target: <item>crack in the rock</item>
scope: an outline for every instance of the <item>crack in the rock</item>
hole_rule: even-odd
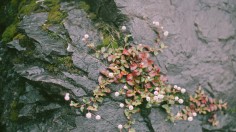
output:
[[[143,118],[145,123],[146,123],[146,125],[148,128],[150,132],[155,132],[155,131],[152,125],[151,121],[148,116],[151,112],[151,108],[146,108],[146,106],[147,102],[145,102],[140,106],[141,112],[142,113],[140,113]]]

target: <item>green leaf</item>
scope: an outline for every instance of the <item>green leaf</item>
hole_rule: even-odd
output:
[[[166,105],[161,105],[163,106],[161,107],[165,109],[167,113],[170,113],[170,109],[169,105],[165,104]]]
[[[130,128],[128,132],[135,132],[135,129],[134,128]]]
[[[88,106],[87,109],[88,110],[93,111],[97,111],[97,108],[96,108],[92,106]]]
[[[104,48],[106,47],[102,47],[101,50],[102,53],[104,53],[106,49]]]
[[[84,106],[81,106],[80,109],[82,113],[84,110]]]

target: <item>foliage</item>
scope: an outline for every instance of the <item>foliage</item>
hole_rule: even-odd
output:
[[[154,47],[151,47],[143,44],[135,45],[128,41],[131,35],[117,35],[119,40],[115,39],[118,42],[122,43],[123,47],[115,47],[110,45],[110,38],[105,38],[103,41],[103,46],[99,51],[89,44],[89,43],[85,38],[85,41],[89,47],[96,51],[96,58],[105,59],[108,63],[108,68],[100,70],[100,75],[98,79],[99,85],[93,92],[93,97],[83,99],[83,103],[76,103],[72,101],[70,105],[79,108],[83,112],[87,112],[98,111],[98,107],[108,95],[113,94],[116,96],[121,96],[126,97],[120,105],[120,107],[124,108],[124,114],[129,121],[123,126],[130,131],[134,131],[132,127],[135,121],[132,117],[133,114],[138,113],[143,109],[148,109],[154,107],[161,107],[166,111],[168,120],[172,121],[179,120],[185,120],[192,121],[194,116],[200,115],[204,115],[206,114],[211,116],[208,121],[213,125],[217,125],[218,123],[216,119],[216,112],[220,110],[224,110],[227,108],[227,104],[220,100],[217,100],[207,96],[201,88],[197,89],[195,95],[189,95],[186,93],[186,89],[176,86],[177,85],[172,86],[167,84],[167,78],[161,74],[159,66],[155,64],[151,57],[163,51],[166,47],[159,37]],[[172,107],[175,105],[183,105],[185,106],[181,111],[176,114],[172,112]],[[114,91],[110,88],[111,84],[123,84],[123,87],[116,91]],[[169,32],[165,31],[163,37],[167,36]],[[124,127],[119,125],[118,128],[121,129]],[[145,108],[141,107],[145,105]]]

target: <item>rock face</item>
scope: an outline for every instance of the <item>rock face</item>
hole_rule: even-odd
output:
[[[127,24],[134,38],[137,43],[153,44],[156,35],[153,29],[152,21],[159,21],[161,26],[163,26],[165,30],[169,31],[169,35],[165,41],[168,47],[164,52],[157,57],[157,63],[161,66],[162,72],[166,73],[170,84],[176,84],[182,87],[186,87],[188,92],[192,93],[197,86],[200,85],[206,89],[212,96],[228,101],[231,110],[235,110],[236,98],[235,99],[236,73],[235,61],[236,51],[236,16],[235,12],[236,6],[236,1],[232,0],[220,0],[216,1],[206,0],[172,0],[168,1],[164,0],[148,0],[144,1],[140,0],[115,0],[115,1],[122,12],[130,18],[130,20]],[[157,131],[205,131],[209,130],[218,131],[236,131],[236,123],[235,112],[230,113],[221,119],[221,126],[216,128],[212,128],[205,126],[201,129],[201,125],[195,122],[188,128],[188,124],[181,124],[181,129],[178,128],[178,125],[171,127],[168,123],[164,123],[162,118],[156,118],[160,116],[160,114],[156,114],[154,109],[149,116],[153,127]]]
[[[101,115],[102,119],[98,121],[94,119],[85,119],[84,114],[73,108],[69,107],[69,102],[64,100],[65,93],[70,93],[71,100],[81,100],[82,97],[87,97],[92,96],[92,91],[98,84],[97,80],[99,73],[99,69],[106,67],[102,62],[89,53],[89,50],[82,39],[85,34],[89,34],[89,42],[100,43],[100,38],[99,31],[95,28],[92,22],[84,11],[76,7],[76,4],[62,3],[60,8],[69,15],[62,21],[63,25],[51,25],[45,30],[44,25],[47,21],[48,13],[44,12],[36,13],[23,17],[19,25],[19,31],[27,38],[24,40],[20,39],[16,39],[8,43],[6,48],[0,45],[0,71],[1,121],[0,131],[17,131],[21,132],[30,131],[63,131],[110,132],[119,131],[116,125],[125,123],[126,119],[123,113],[123,109],[119,108],[120,99],[116,100],[112,96],[105,99],[99,110],[96,114]],[[207,125],[202,125],[200,121],[196,119],[192,122],[178,122],[175,124],[165,122],[165,114],[158,109],[152,109],[148,115],[143,113],[135,115],[136,121],[134,128],[139,132],[146,132],[153,131],[158,132],[181,131],[191,132],[210,131],[236,131],[236,114],[235,106],[236,102],[234,86],[236,86],[236,59],[235,61],[236,53],[236,2],[232,0],[210,1],[212,0],[172,0],[168,1],[164,0],[115,0],[116,4],[125,15],[131,19],[126,23],[133,36],[136,43],[153,44],[156,35],[152,25],[152,21],[159,21],[170,34],[167,38],[166,42],[169,48],[157,57],[157,63],[161,66],[162,70],[168,77],[170,84],[176,84],[186,88],[191,94],[197,85],[201,85],[213,96],[228,101],[230,108],[229,112],[225,115],[220,117],[220,126],[216,127],[211,127]],[[117,16],[113,17],[109,17],[110,10],[105,9],[100,9],[100,13],[105,13],[104,18],[110,18],[108,21],[120,20]],[[111,1],[108,5],[114,5],[114,1]],[[70,45],[71,50],[66,49]]]

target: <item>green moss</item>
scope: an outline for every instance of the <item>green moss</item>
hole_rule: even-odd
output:
[[[37,9],[39,3],[36,3],[36,0],[32,0],[28,1],[27,0],[23,0],[20,5],[19,8],[19,12],[20,14],[24,14],[27,15],[31,13]]]
[[[17,121],[18,119],[19,111],[18,113],[17,106],[17,101],[14,100],[10,105],[11,109],[10,114],[10,120],[13,121]]]
[[[25,39],[26,36],[20,33],[18,34],[14,37],[14,39],[18,39],[21,40]]]
[[[97,15],[94,13],[89,13],[89,17],[92,21],[93,20],[97,19]]]
[[[2,38],[3,42],[8,42],[12,40],[17,31],[16,32],[17,26],[17,24],[13,24],[9,26],[8,26],[2,35]]]
[[[59,11],[52,11],[54,10],[50,11],[48,17],[48,21],[49,23],[58,24],[62,21],[65,16],[64,13],[63,13]]]
[[[90,7],[86,2],[82,1],[80,2],[79,3],[79,7],[82,9],[86,12],[88,12],[90,9]]]
[[[45,66],[46,70],[47,70],[52,73],[56,73],[60,71],[58,67],[52,64],[49,64]]]

